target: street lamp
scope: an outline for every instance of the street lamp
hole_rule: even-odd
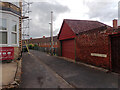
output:
[[[50,24],[51,32],[51,55],[53,55],[53,11],[51,11],[51,22],[48,24]]]

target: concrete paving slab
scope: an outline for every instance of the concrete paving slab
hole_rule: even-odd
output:
[[[1,76],[2,74],[2,80],[1,79],[0,81],[2,81],[2,85],[2,86],[11,84],[14,80],[17,66],[17,63],[16,62],[12,62],[10,63],[6,63],[0,64],[1,67],[0,68],[3,68],[1,69],[0,70],[3,70],[1,71],[0,72],[2,72]]]

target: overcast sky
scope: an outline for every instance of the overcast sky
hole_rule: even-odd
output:
[[[37,0],[35,3],[34,1],[30,8],[32,12],[30,14],[30,18],[32,19],[30,23],[30,37],[36,38],[39,37],[46,36],[46,37],[50,36],[50,24],[49,26],[50,18],[50,12],[53,11],[54,21],[54,35],[56,35],[58,34],[63,21],[63,19],[70,19],[87,20],[96,20],[104,23],[108,25],[112,26],[112,20],[118,18],[118,2],[119,0],[85,0]]]

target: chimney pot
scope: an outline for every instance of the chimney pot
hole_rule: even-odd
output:
[[[45,36],[42,37],[45,38]]]
[[[117,21],[117,19],[114,19],[113,22],[113,28],[118,28]]]

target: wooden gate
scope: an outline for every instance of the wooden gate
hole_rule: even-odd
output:
[[[112,63],[112,67],[113,71],[118,72],[120,73],[120,36],[113,36],[115,37],[111,37],[111,55]]]

